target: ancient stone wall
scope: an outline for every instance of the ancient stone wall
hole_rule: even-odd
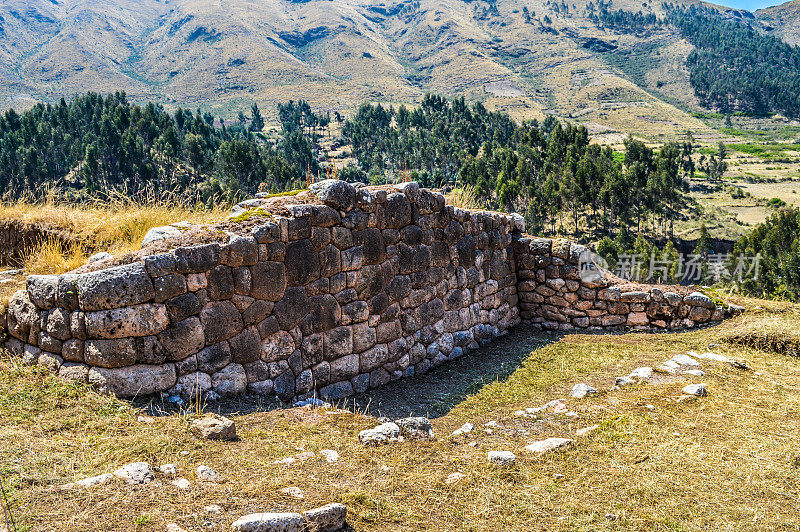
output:
[[[492,340],[523,320],[552,329],[628,326],[682,328],[724,317],[727,313],[702,294],[683,295],[666,289],[630,287],[605,273],[587,277],[580,272],[580,257],[587,249],[563,240],[536,239],[525,235],[521,217],[489,212],[471,212],[446,205],[443,196],[409,183],[393,187],[355,187],[340,181],[324,181],[295,198],[259,199],[244,202],[233,211],[237,218],[206,233],[223,236],[223,241],[177,247],[163,253],[143,253],[135,262],[98,270],[54,276],[29,276],[26,290],[14,294],[5,319],[10,338],[5,347],[28,363],[46,366],[64,377],[90,383],[99,389],[123,396],[162,393],[211,398],[242,393],[275,394],[283,400],[313,396],[341,398],[393,380],[420,373]]]

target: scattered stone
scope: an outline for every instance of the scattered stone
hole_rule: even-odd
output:
[[[622,386],[635,384],[636,381],[628,377],[616,377],[615,380],[615,386],[621,387]]]
[[[559,480],[564,478],[564,475],[559,473],[555,473],[553,476],[554,479]]]
[[[542,454],[571,445],[573,440],[565,438],[557,438],[548,438],[544,440],[535,442],[525,447],[526,450],[536,454]]]
[[[676,364],[680,366],[694,366],[699,367],[701,364],[695,359],[690,356],[682,354],[680,354],[672,357],[670,360]]]
[[[166,532],[186,532],[186,530],[174,523],[168,523],[166,527]]]
[[[469,423],[466,423],[458,429],[453,432],[451,436],[453,438],[458,438],[462,436],[465,436],[471,432],[474,428],[473,424]]]
[[[752,368],[744,362],[732,359],[729,359],[727,362],[733,367],[736,369],[747,371],[751,370]]]
[[[454,472],[447,476],[447,477],[444,482],[449,485],[457,483],[463,479],[467,476],[462,473],[458,472]]]
[[[687,386],[682,389],[682,393],[692,396],[702,397],[707,395],[706,383],[698,383],[696,384],[691,384]]]
[[[147,424],[151,424],[155,422],[155,419],[149,416],[138,415],[137,420],[138,422]]]
[[[233,531],[238,532],[302,532],[304,525],[304,521],[303,516],[298,513],[260,513],[246,515],[240,518],[232,524]]]
[[[712,360],[720,362],[727,362],[730,360],[726,356],[709,352],[699,354],[692,352],[689,354],[693,354],[699,358],[703,359]]]
[[[280,490],[281,493],[287,495],[296,499],[304,499],[304,494],[303,490],[298,487],[287,487]]]
[[[196,473],[199,480],[210,482],[220,482],[221,476],[213,469],[204,465],[202,465],[197,468]]]
[[[402,436],[409,439],[425,440],[434,439],[434,434],[430,420],[423,417],[409,417],[405,418],[399,419],[394,422],[399,428]]]
[[[289,466],[294,464],[299,461],[295,458],[293,457],[285,457],[287,458],[280,459],[273,462],[276,465],[285,465]]]
[[[191,424],[191,431],[198,437],[210,440],[224,440],[228,441],[237,439],[235,422],[222,416],[212,415],[208,415],[202,418],[193,420]]]
[[[677,403],[681,403],[692,402],[697,401],[698,397],[694,395],[681,395],[676,401]]]
[[[586,395],[598,393],[596,389],[589,385],[584,383],[579,383],[574,386],[571,391],[570,395],[574,398],[584,398]]]
[[[172,481],[171,480],[171,484],[178,488],[183,490],[188,489],[189,489],[190,485],[191,485],[189,480],[185,478],[179,478]]]
[[[158,471],[163,474],[171,476],[177,475],[178,471],[176,464],[165,464],[158,467]]]
[[[340,530],[345,526],[347,510],[345,505],[338,503],[332,503],[307,511],[302,514],[306,523],[306,529],[310,532],[335,532]]]
[[[487,458],[490,463],[497,465],[504,466],[513,464],[516,460],[516,456],[512,452],[508,451],[488,451]]]
[[[221,506],[215,504],[213,505],[209,505],[204,507],[204,510],[208,513],[222,513],[223,509]]]
[[[298,401],[293,404],[293,407],[297,408],[300,407],[309,407],[330,408],[331,404],[317,398],[309,398],[304,400]]]
[[[638,367],[629,374],[628,378],[633,379],[645,380],[649,379],[652,375],[653,371],[653,367]]]
[[[645,408],[652,411],[653,410],[655,410],[655,406],[651,404],[647,404],[646,403]]]
[[[400,427],[395,422],[386,422],[372,429],[368,429],[360,432],[358,436],[359,440],[366,445],[375,445],[388,443],[392,443],[400,441],[401,435]]]
[[[579,437],[585,437],[599,428],[599,425],[596,424],[591,426],[576,430],[576,436]]]
[[[179,236],[183,233],[179,228],[169,225],[167,226],[163,226],[151,228],[144,237],[141,246],[143,248],[153,242],[164,240]]]
[[[699,369],[689,369],[691,370],[686,370],[682,372],[682,373],[690,375],[702,377],[705,376],[705,372]]]
[[[146,484],[151,482],[154,480],[154,476],[149,464],[145,462],[136,462],[125,465],[113,473],[114,475],[129,484]]]
[[[115,477],[110,472],[95,476],[86,478],[81,480],[69,483],[62,486],[62,489],[87,488],[89,487],[106,484],[113,481]]]
[[[334,463],[338,462],[340,456],[338,452],[334,450],[329,449],[325,449],[320,451],[320,455],[324,457],[327,463]]]

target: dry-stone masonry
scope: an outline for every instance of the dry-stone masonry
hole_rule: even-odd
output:
[[[248,200],[234,209],[235,219],[207,230],[223,240],[179,246],[157,254],[145,248],[132,263],[58,276],[29,276],[26,289],[15,294],[0,322],[10,335],[5,347],[29,364],[40,364],[69,378],[121,396],[167,393],[190,399],[200,396],[228,396],[243,393],[274,394],[286,401],[318,396],[337,399],[430,369],[494,339],[523,320],[547,329],[580,330],[620,327],[678,329],[723,319],[736,309],[718,307],[707,296],[677,288],[632,286],[603,272],[587,276],[579,268],[587,249],[568,241],[527,236],[520,216],[462,209],[445,204],[444,196],[411,183],[382,187],[360,187],[329,179],[296,196]]]

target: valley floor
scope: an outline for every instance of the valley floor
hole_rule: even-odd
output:
[[[696,530],[798,530],[800,486],[800,358],[726,342],[745,330],[745,339],[773,329],[796,354],[800,306],[747,299],[748,314],[718,326],[680,334],[568,335],[556,338],[519,328],[497,343],[423,377],[390,385],[341,409],[259,408],[244,401],[224,404],[225,413],[237,422],[238,442],[199,441],[187,430],[196,410],[159,415],[160,404],[129,404],[62,381],[42,370],[22,366],[4,354],[0,360],[0,473],[17,530],[112,531],[164,530],[168,522],[190,530],[227,530],[240,515],[262,511],[306,510],[332,501],[347,504],[349,525],[356,531]],[[437,440],[364,448],[356,434],[378,423],[363,412],[400,417],[409,413],[432,416]],[[181,490],[160,472],[151,484],[131,487],[118,481],[90,488],[59,489],[65,483],[106,472],[135,461],[176,464],[190,486]],[[647,382],[613,389],[614,378],[691,351],[717,353],[746,363],[752,369],[739,369],[729,364],[701,359],[705,377],[659,374]],[[572,447],[538,456],[523,449],[526,445],[550,437],[573,438]],[[572,414],[541,413],[538,417],[521,417],[517,411],[542,404],[562,398]],[[505,468],[488,464],[487,451],[508,449],[517,455],[516,463]],[[709,396],[679,403],[682,388],[692,382],[707,382]],[[194,471],[202,463],[222,474],[221,483],[198,482]],[[568,397],[572,386],[584,381],[600,391],[581,400]],[[476,427],[465,439],[454,440],[448,435],[468,421]],[[280,491],[287,487],[300,487],[305,498],[297,499]],[[340,459],[330,464],[318,451],[337,450]],[[465,475],[458,483],[444,483],[454,471]],[[600,426],[586,436],[576,436],[577,430],[594,425]],[[275,462],[311,451],[290,465]]]

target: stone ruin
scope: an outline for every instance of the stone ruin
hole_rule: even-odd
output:
[[[328,179],[295,196],[257,198],[239,204],[228,222],[189,231],[179,237],[150,244],[132,257],[102,261],[75,272],[56,276],[28,276],[26,289],[15,293],[0,324],[7,332],[6,349],[27,363],[45,366],[67,379],[89,383],[101,391],[127,397],[159,393],[212,399],[244,393],[273,394],[285,401],[317,397],[337,399],[426,371],[491,341],[522,322],[544,329],[585,331],[617,329],[679,330],[721,320],[742,309],[716,305],[709,297],[686,288],[632,285],[600,269],[585,268],[588,249],[566,240],[538,238],[525,234],[521,216],[447,206],[444,196],[411,183],[379,187],[357,186]]]

